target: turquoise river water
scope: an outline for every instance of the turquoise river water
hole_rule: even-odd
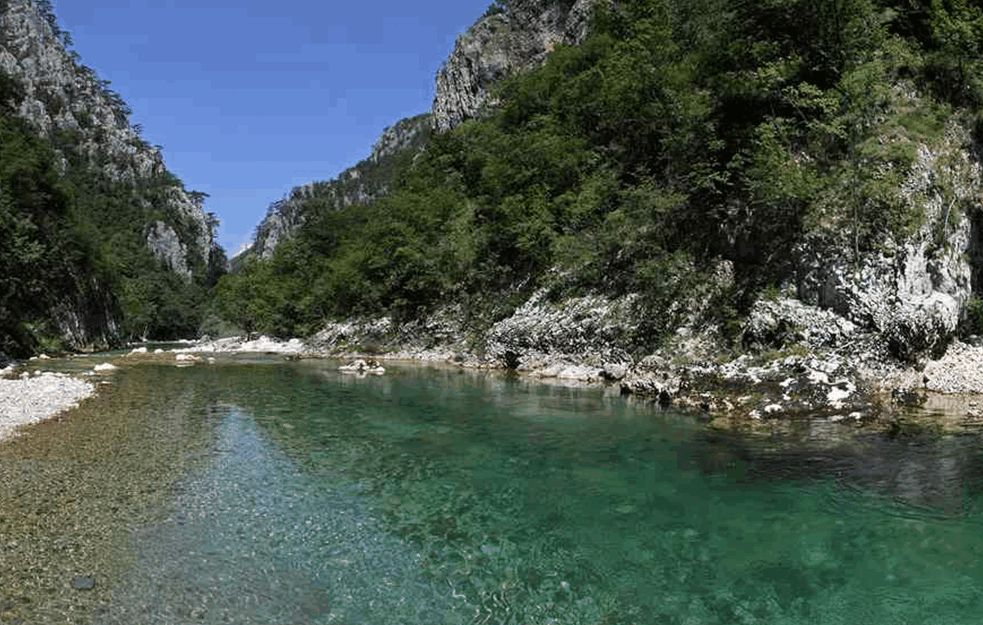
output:
[[[614,389],[547,386],[497,374],[395,365],[381,378],[341,375],[327,362],[283,362],[273,357],[225,358],[210,366],[134,365],[114,371],[99,399],[0,446],[0,505],[0,623],[67,622],[115,623],[578,624],[974,624],[983,623],[983,439],[975,435],[893,436],[860,432],[831,436],[809,424],[785,437],[715,433],[698,419],[620,397]]]

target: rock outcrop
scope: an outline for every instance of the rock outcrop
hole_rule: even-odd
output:
[[[457,39],[454,50],[437,73],[435,96],[432,107],[433,122],[436,130],[445,131],[474,116],[488,103],[490,86],[503,78],[539,65],[558,44],[579,44],[587,34],[591,9],[599,0],[558,1],[554,0],[508,0],[504,11],[489,15],[479,20]]]
[[[882,334],[893,355],[903,360],[913,360],[924,354],[939,355],[953,337],[962,318],[965,304],[979,289],[981,243],[979,234],[983,213],[979,192],[983,185],[983,169],[974,155],[971,136],[967,129],[953,121],[939,146],[918,146],[917,158],[901,191],[901,198],[913,214],[923,216],[920,226],[908,236],[885,238],[875,251],[857,259],[832,243],[817,236],[809,239],[800,247],[795,287],[801,300],[833,311],[862,327]]]
[[[549,301],[547,291],[541,290],[520,307],[514,314],[491,327],[485,335],[485,353],[504,367],[524,371],[538,371],[542,377],[558,377],[566,364],[591,367],[591,371],[578,374],[593,379],[620,379],[631,364],[632,358],[625,349],[625,338],[631,331],[633,296],[613,300],[600,296],[585,296],[554,303]]]
[[[158,259],[162,261],[169,269],[189,278],[191,274],[186,262],[187,248],[180,239],[177,232],[169,225],[162,221],[155,221],[148,226],[147,233],[147,244],[154,252]]]
[[[386,128],[374,146],[369,157],[350,168],[345,170],[332,180],[309,183],[292,189],[289,195],[271,204],[262,222],[257,226],[253,243],[244,254],[264,260],[271,259],[278,244],[293,235],[306,219],[306,208],[311,200],[316,200],[321,209],[336,210],[355,205],[365,205],[384,193],[392,182],[392,176],[397,169],[391,165],[394,160],[413,157],[421,150],[430,134],[430,114],[424,114],[401,120]]]
[[[16,79],[24,90],[18,113],[33,124],[41,134],[50,137],[57,133],[70,133],[75,151],[86,161],[82,166],[97,166],[113,180],[135,184],[169,176],[160,149],[150,145],[140,137],[139,129],[129,124],[127,105],[75,54],[67,50],[53,23],[53,17],[28,0],[8,0],[5,11],[0,16],[0,70]],[[199,199],[179,186],[169,188],[160,211],[168,216],[166,225],[176,234],[181,233],[180,246],[207,265],[213,244],[212,227]],[[148,246],[164,262],[176,260],[178,253],[171,237],[151,237],[148,231]],[[190,269],[183,259],[171,268],[190,278]],[[62,153],[62,167],[69,167],[69,155]]]
[[[399,120],[394,124],[385,128],[382,134],[373,147],[372,152],[368,160],[377,164],[389,157],[406,150],[415,150],[420,148],[422,142],[429,133],[430,121],[430,114],[425,114]]]

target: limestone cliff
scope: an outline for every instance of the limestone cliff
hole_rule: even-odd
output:
[[[7,0],[0,16],[0,70],[16,79],[24,89],[18,113],[35,125],[40,133],[51,138],[57,136],[69,138],[74,154],[80,156],[84,166],[98,166],[114,180],[137,184],[148,179],[169,175],[159,148],[150,145],[140,137],[139,129],[130,124],[128,106],[91,69],[82,64],[80,56],[67,50],[51,13],[29,0]],[[198,201],[178,185],[168,190],[162,206],[154,207],[166,215],[164,225],[174,233],[174,238],[155,235],[163,228],[153,223],[147,223],[147,242],[156,256],[186,278],[190,278],[192,261],[196,258],[207,265],[213,242],[213,226]],[[70,167],[70,156],[62,148],[62,168]]]
[[[490,14],[480,19],[457,39],[454,50],[437,73],[435,97],[431,108],[435,130],[444,131],[477,114],[488,101],[490,87],[498,80],[541,64],[552,49],[559,44],[579,44],[586,36],[592,7],[599,0],[508,0],[503,11]]]
[[[263,221],[257,226],[253,243],[245,254],[267,260],[271,258],[277,245],[291,236],[304,221],[306,205],[315,200],[333,210],[353,205],[364,205],[387,191],[401,159],[411,159],[425,144],[430,132],[430,115],[424,114],[401,120],[386,128],[374,146],[369,157],[350,168],[345,170],[332,180],[315,182],[293,188],[289,195],[271,204]]]
[[[919,227],[906,237],[885,237],[878,247],[857,261],[843,246],[829,240],[828,234],[818,230],[800,245],[797,271],[793,279],[797,295],[805,302],[835,311],[853,322],[882,334],[893,355],[908,360],[926,352],[939,352],[944,349],[964,318],[966,303],[981,292],[981,267],[983,208],[979,198],[983,183],[983,171],[970,130],[957,119],[952,119],[943,139],[936,143],[917,145],[917,157],[900,190],[900,197],[912,213],[924,216]]]
[[[71,48],[70,36],[59,28],[50,1],[0,0],[0,73],[3,131],[30,150],[23,164],[24,175],[36,177],[45,192],[32,197],[23,194],[16,179],[4,178],[0,190],[11,210],[5,217],[8,224],[26,223],[20,247],[7,245],[0,252],[4,265],[18,270],[0,290],[0,350],[23,355],[39,349],[104,348],[127,336],[185,337],[196,329],[195,304],[184,312],[175,302],[187,305],[216,274],[213,258],[224,263],[224,255],[215,253],[214,232],[217,222],[202,209],[203,194],[186,191],[181,181],[167,170],[159,146],[151,146],[129,120],[130,108]],[[4,158],[15,159],[20,155],[7,151]]]

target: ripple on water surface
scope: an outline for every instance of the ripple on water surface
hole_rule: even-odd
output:
[[[0,600],[17,604],[0,615],[31,622],[88,622],[70,615],[90,614],[97,623],[671,623],[728,624],[979,623],[983,608],[982,446],[979,436],[859,436],[837,442],[736,436],[708,431],[690,418],[594,389],[571,389],[534,385],[496,375],[394,367],[382,378],[351,378],[316,363],[249,363],[184,369],[143,366],[119,370],[109,394],[61,422],[39,425],[35,434],[0,448],[0,548]],[[93,588],[73,588],[75,577],[94,580]]]
[[[214,622],[287,623],[339,621],[361,623],[432,622],[452,607],[419,576],[419,557],[409,546],[388,534],[350,485],[300,473],[290,460],[261,438],[252,419],[230,405],[223,410],[212,461],[198,474],[186,480],[163,521],[138,532],[139,563],[126,574],[104,623],[135,622],[150,614],[162,622]]]

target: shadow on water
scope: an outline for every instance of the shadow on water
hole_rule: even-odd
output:
[[[737,436],[708,430],[689,417],[626,401],[610,391],[535,384],[497,374],[424,367],[390,367],[387,376],[360,378],[340,374],[324,363],[251,363],[185,369],[144,366],[120,371],[113,391],[82,411],[0,448],[4,503],[0,529],[1,569],[17,571],[12,592],[4,574],[0,598],[16,606],[0,614],[0,621],[53,622],[65,614],[88,614],[99,623],[800,623],[976,623],[983,610],[980,437],[858,435],[848,440]],[[92,589],[73,588],[75,576],[96,578]],[[44,482],[68,484],[45,491]]]

